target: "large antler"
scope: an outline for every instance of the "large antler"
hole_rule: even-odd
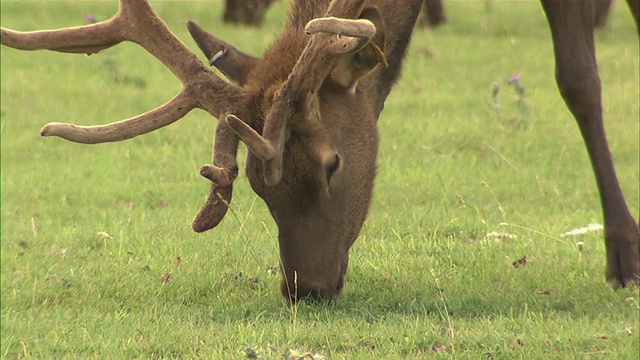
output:
[[[279,183],[282,172],[282,158],[287,125],[294,114],[295,104],[307,106],[310,98],[316,94],[322,83],[328,75],[341,55],[357,52],[369,43],[376,33],[376,27],[369,20],[352,20],[361,14],[364,4],[364,0],[341,2],[333,0],[330,5],[325,18],[315,19],[307,23],[306,34],[313,35],[303,51],[288,78],[275,95],[273,105],[266,115],[264,127],[261,135],[245,122],[233,114],[228,115],[225,120],[247,146],[250,151],[264,162],[266,185],[273,185]]]
[[[74,142],[89,143],[98,143],[125,140],[157,129],[172,123],[185,116],[192,109],[198,107],[217,117],[232,110],[238,98],[242,96],[240,89],[220,79],[210,70],[179,40],[173,34],[156,14],[146,0],[120,0],[119,12],[110,19],[96,24],[56,30],[21,32],[2,28],[1,44],[15,48],[25,50],[45,49],[63,52],[93,54],[127,40],[137,43],[161,61],[183,83],[183,89],[178,95],[165,104],[144,114],[122,121],[100,126],[79,126],[70,124],[54,123],[47,124],[41,131],[43,136],[58,136]]]
[[[220,79],[210,70],[178,39],[171,32],[145,0],[120,0],[118,13],[110,19],[96,24],[56,30],[21,32],[2,28],[1,44],[15,48],[25,50],[45,49],[63,52],[93,54],[127,40],[137,43],[161,61],[183,84],[183,90],[167,103],[151,111],[129,119],[100,126],[79,126],[71,124],[53,123],[45,125],[41,131],[42,136],[58,136],[71,141],[85,143],[98,143],[124,140],[155,130],[179,120],[195,107],[203,109],[216,117],[230,113],[243,95],[239,88]],[[214,149],[214,165],[205,165],[201,170],[201,174],[213,182],[208,200],[194,221],[193,229],[200,232],[216,226],[226,213],[232,190],[232,183],[238,174],[236,156],[239,139],[224,121],[218,124]],[[228,56],[244,61],[244,72],[255,63],[254,59],[239,52],[229,45],[213,37],[196,37],[197,45],[211,49],[217,46],[225,49]],[[246,74],[241,72],[233,81],[241,84]],[[198,29],[190,22],[188,26],[192,36]],[[225,75],[234,70],[222,63]],[[227,59],[226,63],[233,62]]]
[[[119,12],[112,18],[96,24],[57,30],[24,32],[2,29],[1,44],[23,50],[46,49],[63,52],[92,54],[127,40],[137,43],[165,64],[183,84],[183,90],[167,103],[149,112],[126,120],[98,126],[81,126],[59,123],[49,123],[41,130],[42,136],[58,136],[74,142],[95,143],[125,140],[157,129],[179,120],[195,107],[202,108],[214,116],[224,119],[217,127],[214,149],[213,164],[202,166],[201,174],[213,182],[208,201],[193,221],[193,230],[204,231],[217,225],[227,211],[228,203],[231,199],[232,183],[237,175],[236,153],[240,136],[254,154],[265,162],[265,179],[268,184],[275,184],[280,180],[286,127],[293,114],[293,101],[306,105],[311,94],[315,94],[341,55],[356,52],[366,45],[375,34],[375,26],[367,20],[354,20],[362,11],[364,0],[349,2],[331,2],[325,18],[310,21],[306,30],[309,35],[315,34],[308,43],[288,79],[275,96],[274,103],[266,117],[262,136],[232,113],[244,94],[239,88],[220,79],[204,65],[171,32],[145,0],[120,0]],[[200,48],[222,48],[229,59],[234,57],[244,64],[238,73],[233,69],[225,70],[225,60],[216,65],[238,85],[244,82],[247,70],[255,64],[255,60],[213,37],[207,38],[202,42],[195,36]],[[188,24],[192,35],[200,29]],[[216,61],[215,54],[207,54],[211,61]]]

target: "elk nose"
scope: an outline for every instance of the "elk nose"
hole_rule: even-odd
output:
[[[296,287],[291,291],[286,288],[286,283],[283,283],[282,293],[288,298],[290,303],[295,304],[300,300],[323,301],[329,301],[335,297],[340,295],[344,284],[344,280],[341,276],[336,285],[336,288],[328,288],[298,283]]]

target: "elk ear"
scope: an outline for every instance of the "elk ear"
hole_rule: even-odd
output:
[[[335,67],[330,74],[330,78],[342,86],[349,89],[355,89],[359,80],[371,72],[379,63],[386,67],[388,66],[384,53],[384,37],[385,25],[379,12],[376,8],[364,8],[359,18],[371,21],[376,26],[376,33],[368,45],[357,52],[352,54],[346,54],[339,58]]]
[[[375,25],[376,29],[376,33],[371,42],[377,46],[380,50],[384,51],[385,35],[386,26],[380,13],[377,8],[370,7],[364,9],[361,13],[360,18],[369,20]]]
[[[247,76],[251,70],[259,60],[259,59],[243,52],[210,34],[203,29],[193,21],[187,21],[187,27],[192,37],[198,46],[208,59],[210,66],[214,66],[219,70],[232,82],[240,86],[244,85]]]

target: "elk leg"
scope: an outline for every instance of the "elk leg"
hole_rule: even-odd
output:
[[[637,224],[629,212],[616,176],[612,159],[606,139],[602,116],[600,79],[598,75],[593,34],[594,22],[593,3],[584,1],[560,1],[542,0],[542,4],[549,23],[553,40],[556,69],[556,81],[561,94],[567,106],[577,121],[589,155],[594,172],[600,196],[604,220],[607,261],[606,277],[612,287],[617,288],[640,283],[640,235]]]
[[[609,15],[613,4],[613,0],[600,0],[594,2],[595,9],[594,18],[594,26],[597,28],[602,28],[606,26]]]
[[[425,0],[423,8],[423,25],[429,27],[436,27],[447,22],[446,11],[442,0]]]
[[[636,0],[627,0],[627,3],[633,17],[635,21],[637,30],[640,34],[640,1]]]

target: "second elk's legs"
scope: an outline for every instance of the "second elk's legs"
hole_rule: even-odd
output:
[[[614,288],[623,287],[640,283],[640,236],[637,223],[630,213],[618,182],[606,137],[603,123],[601,99],[601,86],[597,68],[594,40],[594,9],[592,3],[585,1],[560,1],[542,0],[542,5],[548,20],[552,34],[556,67],[556,81],[561,94],[567,106],[577,121],[589,155],[594,172],[600,196],[604,220],[607,265],[606,274],[607,279]]]

